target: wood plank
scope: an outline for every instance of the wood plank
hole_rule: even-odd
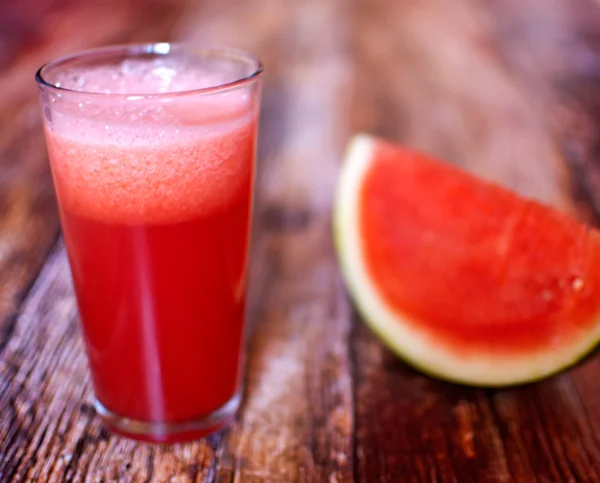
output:
[[[488,2],[488,12],[502,20],[491,30],[497,39],[498,51],[507,65],[521,77],[533,104],[554,136],[558,149],[573,169],[575,176],[571,191],[580,209],[580,216],[598,224],[600,213],[600,175],[597,127],[600,104],[597,94],[598,79],[597,62],[600,55],[600,5],[590,0],[584,0],[574,3],[561,0],[547,2],[533,1],[528,4],[529,15],[525,14],[517,2]],[[597,435],[600,428],[600,397],[597,391],[597,375],[600,365],[600,359],[594,356],[572,371],[572,379],[565,394],[582,420],[573,422],[570,431],[583,424],[590,429],[580,432],[579,444],[570,450],[587,453],[592,461],[597,462],[600,440]],[[535,28],[531,18],[544,18],[544,28]]]
[[[348,347],[348,307],[336,269],[330,238],[329,208],[336,169],[346,136],[343,106],[349,77],[344,59],[344,27],[322,33],[314,18],[330,24],[344,22],[345,7],[313,0],[292,5],[257,0],[245,2],[213,2],[200,5],[190,1],[170,36],[201,42],[226,43],[259,53],[267,67],[260,140],[257,221],[252,270],[253,302],[251,311],[254,330],[250,338],[244,409],[239,422],[228,432],[189,445],[147,446],[117,438],[101,427],[89,402],[91,396],[77,325],[77,317],[62,245],[58,247],[26,302],[2,356],[3,365],[0,374],[0,407],[13,417],[4,419],[0,428],[0,478],[153,481],[303,481],[350,481],[352,477],[352,399]],[[328,86],[317,80],[327,77]]]
[[[513,10],[498,7],[502,14],[479,2],[432,0],[397,3],[379,0],[357,2],[358,22],[356,44],[359,74],[354,122],[357,129],[370,131],[442,156],[478,174],[578,215],[581,207],[571,201],[574,181],[555,141],[555,132],[544,122],[539,107],[545,100],[531,91],[548,92],[555,88],[542,74],[532,82],[516,71],[499,52],[501,39],[512,38],[513,29],[498,38],[493,26],[526,17],[531,31],[553,32],[551,20],[561,13],[542,1],[537,2],[539,9],[525,8],[522,2],[512,1]],[[587,404],[598,410],[597,396],[591,390],[597,359],[543,383],[509,390],[485,391],[436,382],[407,368],[386,351],[358,321],[353,335],[356,413],[356,468],[358,481],[453,481],[468,482],[599,481],[600,447],[594,428],[594,414]],[[507,49],[520,54],[521,43],[514,40]],[[587,392],[582,394],[582,374],[586,374]],[[541,40],[551,59],[553,50]],[[563,2],[564,11],[569,7],[578,2]]]
[[[9,74],[0,76],[2,121],[12,120],[16,128],[0,134],[0,163],[12,174],[0,180],[0,277],[0,328],[6,328],[0,342],[0,441],[0,480],[217,481],[349,481],[355,476],[356,481],[600,481],[600,400],[596,390],[597,357],[564,374],[536,385],[500,391],[470,389],[434,381],[406,367],[380,345],[355,316],[350,330],[348,306],[335,265],[329,231],[329,212],[334,179],[349,126],[383,135],[447,158],[475,172],[586,218],[586,199],[595,202],[595,122],[594,85],[594,14],[589,0],[533,0],[523,7],[522,2],[419,0],[398,3],[382,0],[327,3],[316,0],[286,4],[277,1],[165,2],[154,0],[143,9],[133,3],[58,2],[63,11],[43,10],[36,37],[22,36],[20,54],[2,53],[10,62]],[[90,390],[64,251],[59,244],[16,318],[15,311],[54,240],[57,225],[32,87],[23,89],[42,58],[83,46],[123,39],[150,39],[159,36],[228,43],[259,53],[267,67],[261,135],[258,208],[252,272],[252,322],[244,410],[232,430],[189,445],[151,446],[116,438],[101,427],[90,403]],[[586,180],[582,173],[591,178],[586,197],[573,201],[574,187]],[[565,152],[577,168],[575,177],[566,169]],[[81,36],[64,35],[74,25],[80,26]],[[97,20],[112,11],[110,24]],[[14,11],[11,25],[21,25]]]
[[[4,127],[0,136],[0,169],[3,173],[0,177],[0,351],[10,338],[15,322],[16,310],[45,259],[58,234],[58,218],[55,207],[52,187],[47,167],[46,154],[39,121],[38,106],[30,103],[24,107],[10,111],[4,111],[0,119]]]

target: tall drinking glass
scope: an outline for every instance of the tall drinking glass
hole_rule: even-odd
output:
[[[41,67],[35,77],[40,91],[47,145],[65,241],[71,268],[95,394],[95,407],[107,426],[119,434],[148,441],[169,442],[198,438],[231,422],[240,402],[246,291],[247,259],[252,207],[256,141],[262,65],[256,59],[238,51],[162,43],[97,49],[60,59]]]

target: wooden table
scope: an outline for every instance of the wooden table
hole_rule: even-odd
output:
[[[110,0],[102,2],[67,0],[8,1],[0,4],[0,356],[0,481],[220,481],[501,482],[600,482],[600,360],[594,356],[568,372],[538,384],[503,390],[470,389],[435,381],[408,368],[382,347],[356,316],[344,291],[332,250],[330,224],[332,192],[345,143],[351,133],[362,129],[426,150],[460,164],[478,174],[555,205],[593,223],[600,212],[600,144],[600,6],[591,0],[348,0],[331,3],[323,0]],[[90,403],[90,387],[79,335],[76,310],[50,181],[33,78],[35,68],[55,56],[97,44],[178,39],[235,45],[259,54],[266,65],[252,278],[251,332],[244,407],[236,424],[227,432],[193,444],[164,447],[138,444],[113,436],[101,427]]]

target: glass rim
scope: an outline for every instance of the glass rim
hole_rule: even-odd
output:
[[[44,64],[36,71],[35,80],[38,86],[49,89],[55,92],[107,98],[136,98],[132,100],[170,98],[194,94],[199,95],[213,94],[233,89],[251,82],[260,77],[264,69],[262,62],[256,57],[246,52],[234,48],[213,46],[201,46],[183,42],[158,42],[156,43],[142,43],[120,44],[87,49],[57,58]],[[168,92],[138,93],[134,92],[120,93],[110,93],[71,89],[53,84],[44,77],[44,71],[49,68],[56,67],[69,62],[109,54],[123,54],[132,58],[150,54],[169,56],[175,50],[192,52],[200,54],[211,54],[224,58],[228,58],[244,62],[251,66],[250,73],[234,80],[211,86]]]

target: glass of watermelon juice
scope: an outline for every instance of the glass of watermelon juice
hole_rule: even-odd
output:
[[[106,425],[115,432],[138,439],[155,442],[171,442],[194,439],[227,425],[234,417],[240,402],[246,292],[247,258],[251,220],[256,139],[262,66],[259,61],[242,52],[163,43],[102,48],[63,58],[42,66],[35,77],[40,91],[48,152],[95,394],[95,406]]]

